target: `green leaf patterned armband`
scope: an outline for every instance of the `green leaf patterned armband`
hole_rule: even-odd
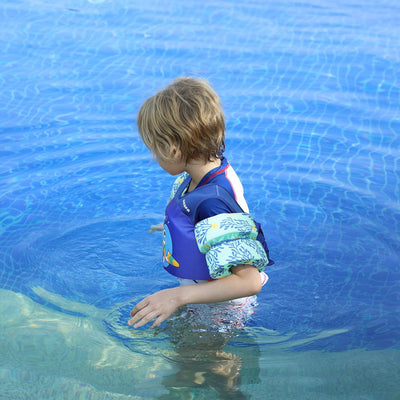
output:
[[[256,240],[258,233],[254,221],[250,215],[245,213],[224,213],[203,220],[196,224],[195,229],[195,234],[199,250],[206,255],[206,259],[211,278],[217,278],[229,275],[231,267],[240,264],[248,264],[253,265],[261,271],[267,266],[268,262],[267,256],[260,242]]]

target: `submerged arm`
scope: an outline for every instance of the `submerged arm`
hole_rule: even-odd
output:
[[[155,231],[163,231],[163,223],[162,223],[155,225],[151,225],[149,232],[150,233],[151,233]]]

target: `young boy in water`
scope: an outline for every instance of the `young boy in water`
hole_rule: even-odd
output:
[[[248,214],[249,210],[243,195],[243,187],[235,172],[222,155],[224,148],[225,126],[224,117],[219,98],[206,80],[191,78],[178,78],[163,90],[146,100],[139,112],[137,122],[141,137],[162,168],[170,174],[179,176],[175,182],[165,214],[164,224],[152,226],[150,231],[164,230],[163,251],[163,263],[166,270],[178,278],[179,286],[159,291],[145,298],[133,308],[128,324],[136,328],[153,321],[151,328],[158,326],[182,305],[225,302],[231,300],[244,304],[247,297],[257,294],[268,278],[262,271],[268,265],[274,263],[268,259],[268,250],[260,227]]]

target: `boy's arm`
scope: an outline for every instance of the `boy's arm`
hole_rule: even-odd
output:
[[[163,223],[162,223],[155,225],[151,225],[149,232],[150,233],[151,233],[155,231],[163,231]]]
[[[130,314],[131,318],[128,323],[136,328],[140,327],[154,320],[152,328],[158,326],[171,315],[178,307],[189,304],[204,303],[216,303],[257,294],[261,289],[262,286],[259,272],[256,268],[250,265],[238,265],[231,268],[232,274],[226,277],[204,283],[174,287],[157,292],[147,297],[136,305]]]

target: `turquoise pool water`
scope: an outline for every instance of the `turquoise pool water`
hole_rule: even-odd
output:
[[[1,1],[0,6],[0,99],[0,398],[9,399],[319,399],[397,399],[400,386],[400,173],[400,96],[399,5],[394,1],[315,2],[225,1],[97,1]],[[270,280],[258,297],[257,311],[244,329],[224,332],[204,331],[201,340],[180,315],[157,331],[129,329],[126,324],[130,308],[147,294],[175,284],[160,266],[161,236],[146,234],[150,225],[161,221],[172,181],[153,161],[136,133],[135,116],[145,98],[180,75],[200,76],[209,79],[222,98],[227,120],[226,155],[243,181],[249,206],[263,224],[275,264],[269,271]]]

